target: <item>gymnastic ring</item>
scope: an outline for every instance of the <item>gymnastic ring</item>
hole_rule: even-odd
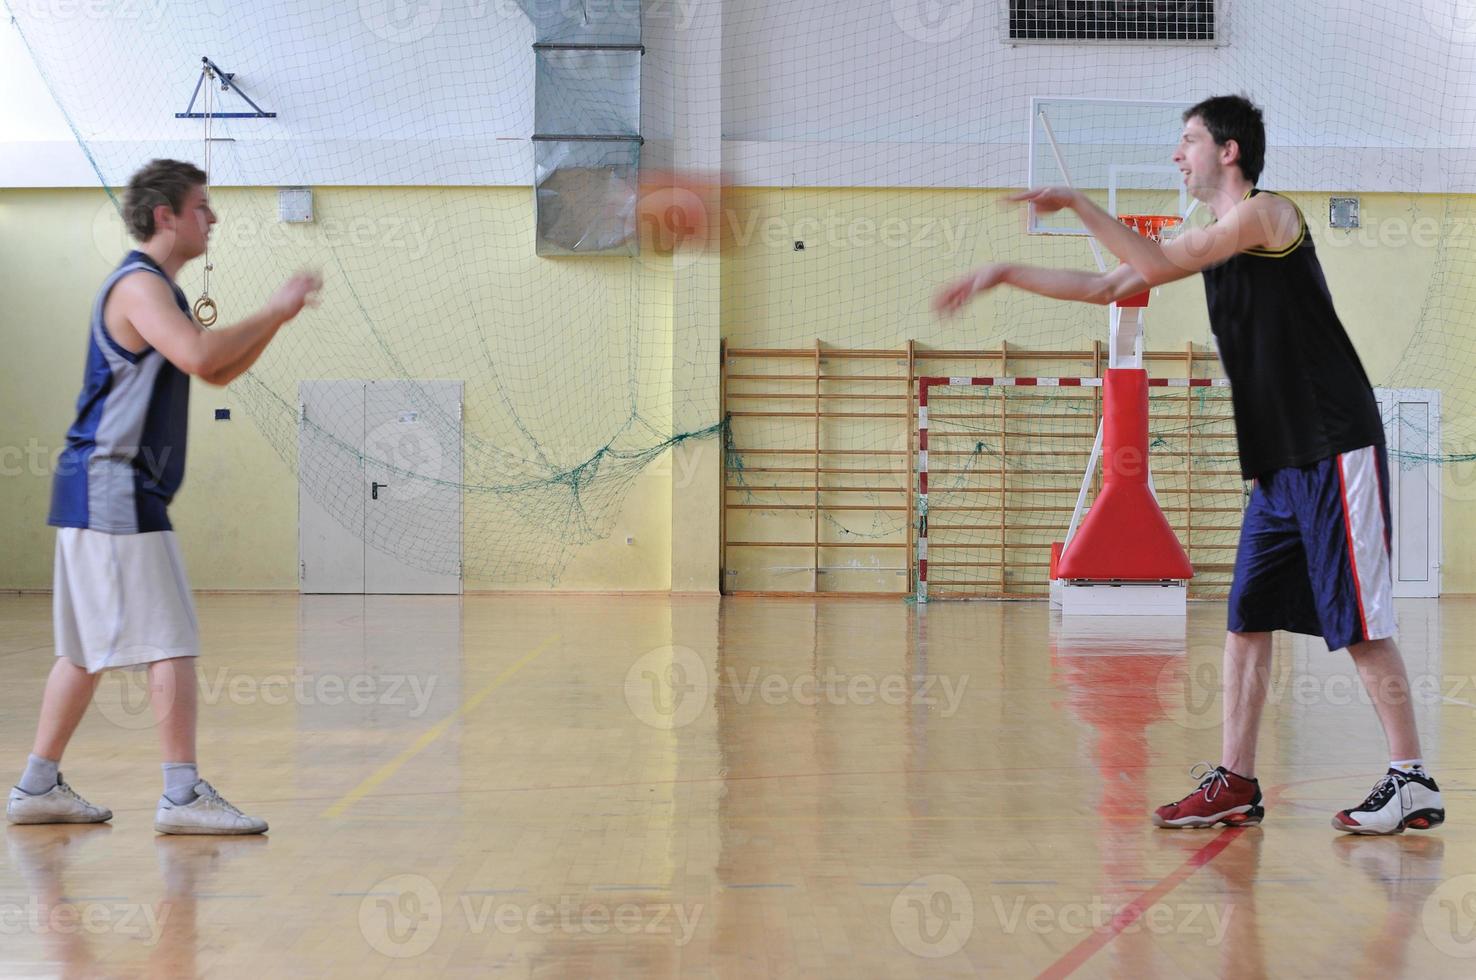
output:
[[[196,320],[201,326],[210,327],[216,322],[218,314],[216,305],[212,299],[207,296],[201,296],[194,305],[193,310]]]

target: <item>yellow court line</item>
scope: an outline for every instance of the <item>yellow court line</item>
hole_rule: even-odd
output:
[[[543,654],[561,638],[556,634],[547,638],[531,651],[506,668],[484,687],[462,705],[456,713],[445,718],[420,736],[412,744],[323,812],[323,817],[337,817],[396,773],[404,764],[434,743],[456,722],[464,717],[526,665]]]

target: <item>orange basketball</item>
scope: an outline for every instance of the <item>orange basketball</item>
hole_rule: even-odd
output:
[[[636,214],[637,226],[642,247],[662,252],[673,251],[677,246],[705,243],[717,224],[716,215],[720,197],[717,182],[696,175],[673,172],[643,172]]]

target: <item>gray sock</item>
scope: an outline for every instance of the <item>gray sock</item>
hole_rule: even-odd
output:
[[[58,770],[59,761],[48,760],[32,754],[28,756],[27,766],[18,784],[18,788],[31,795],[40,795],[48,792],[57,785],[59,777]]]
[[[175,805],[187,805],[197,798],[194,788],[199,780],[197,765],[193,763],[163,763],[164,793]]]

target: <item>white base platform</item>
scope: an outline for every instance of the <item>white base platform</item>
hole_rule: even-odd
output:
[[[1093,582],[1053,580],[1051,584],[1051,606],[1060,609],[1063,616],[1164,616],[1185,617],[1187,610],[1187,585],[1182,582],[1155,583]]]
[[[1053,609],[1050,618],[1050,639],[1054,652],[1064,656],[1184,656],[1187,649],[1187,620],[1181,617],[1158,615],[1130,616],[1065,616]]]

